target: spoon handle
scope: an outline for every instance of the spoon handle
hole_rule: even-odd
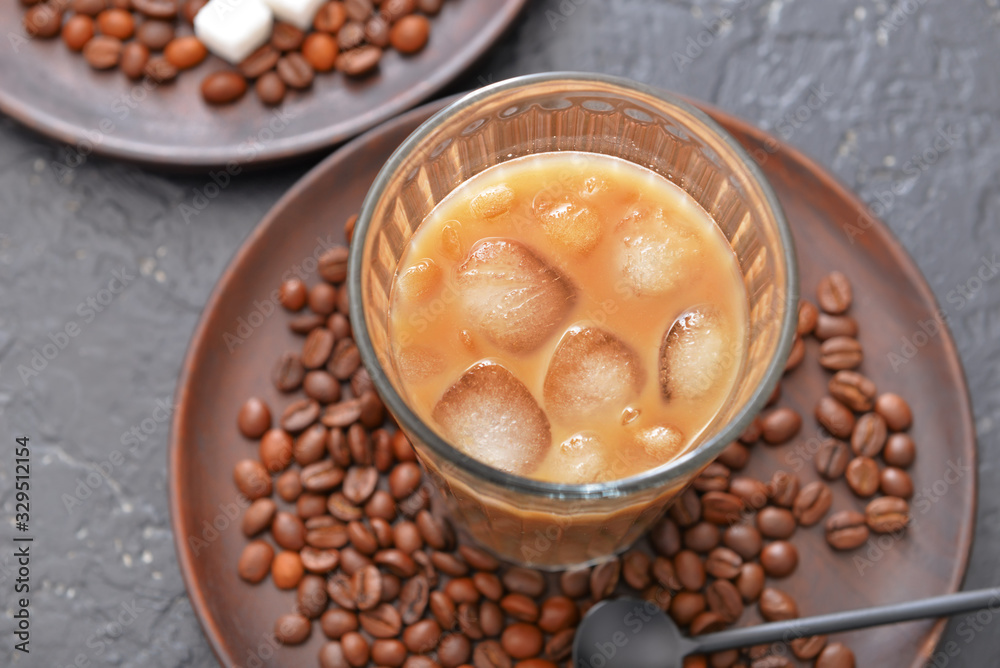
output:
[[[926,618],[942,617],[985,608],[995,611],[1000,610],[1000,587],[949,594],[920,600],[790,620],[734,629],[691,638],[694,644],[688,653],[693,654],[707,653],[745,647],[777,641],[789,641],[799,638]]]

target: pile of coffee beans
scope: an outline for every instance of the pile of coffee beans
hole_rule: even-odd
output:
[[[316,73],[339,71],[352,78],[367,75],[377,68],[384,50],[390,48],[407,55],[421,51],[429,40],[430,18],[439,12],[444,0],[333,0],[320,7],[309,32],[276,20],[270,40],[234,68],[206,74],[201,85],[202,98],[210,104],[229,104],[243,97],[251,82],[260,101],[270,106],[282,103],[288,89],[302,90],[311,87]],[[205,60],[209,51],[192,32],[194,17],[208,0],[20,0],[27,8],[22,22],[29,37],[52,38],[60,35],[69,50],[81,53],[90,66],[98,70],[120,69],[131,80],[149,82],[153,87],[174,81],[182,70],[191,69]]]
[[[241,578],[255,584],[269,577],[277,588],[296,591],[295,603],[275,620],[274,634],[282,644],[300,644],[318,632],[325,638],[317,658],[321,668],[384,666],[412,668],[569,668],[575,628],[594,602],[622,593],[645,598],[662,608],[689,634],[711,633],[738,622],[751,606],[768,622],[799,617],[799,605],[779,584],[795,572],[799,559],[794,534],[821,523],[832,508],[832,491],[824,480],[803,483],[796,474],[780,470],[764,481],[742,474],[758,441],[774,448],[792,442],[804,422],[794,409],[778,406],[782,388],[777,388],[763,413],[699,475],[642,542],[624,554],[596,566],[552,574],[504,564],[473,545],[460,542],[447,520],[434,512],[413,448],[403,433],[393,427],[361,361],[348,316],[347,247],[329,249],[318,261],[319,282],[310,286],[295,277],[280,285],[279,300],[290,314],[289,329],[303,337],[301,349],[281,354],[271,376],[277,389],[294,397],[278,415],[260,398],[247,399],[236,418],[239,431],[257,444],[258,456],[240,461],[233,470],[236,487],[252,501],[241,522],[248,541],[236,567]],[[906,526],[912,483],[904,470],[914,459],[914,443],[905,432],[912,420],[907,402],[893,394],[878,394],[873,383],[855,370],[862,358],[855,321],[846,314],[851,302],[851,284],[837,272],[823,279],[818,296],[821,311],[804,299],[800,305],[798,337],[786,373],[800,365],[805,357],[804,335],[822,340],[819,363],[832,372],[828,395],[816,403],[816,419],[826,440],[814,463],[826,482],[843,477],[857,496],[872,498],[865,514],[843,509],[826,519],[826,539],[841,551],[859,546],[871,532],[900,531]],[[856,660],[849,647],[822,637],[688,658],[686,668],[784,668],[811,661],[817,668],[853,668]],[[356,216],[344,226],[350,242]]]

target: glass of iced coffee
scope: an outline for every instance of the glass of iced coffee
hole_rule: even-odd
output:
[[[706,115],[672,95],[625,80],[600,75],[555,73],[517,78],[473,92],[428,120],[394,152],[367,196],[355,228],[350,271],[351,314],[362,357],[382,397],[418,452],[457,528],[500,557],[542,569],[594,562],[629,547],[763,406],[779,378],[795,335],[798,280],[790,234],[776,197],[747,153]]]

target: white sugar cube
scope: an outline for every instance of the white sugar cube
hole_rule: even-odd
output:
[[[293,25],[303,30],[307,30],[312,24],[313,19],[320,6],[324,4],[327,0],[264,0],[277,18]]]
[[[273,16],[268,6],[260,0],[210,0],[195,16],[194,24],[195,34],[210,51],[233,64],[237,64],[270,39],[272,29]]]

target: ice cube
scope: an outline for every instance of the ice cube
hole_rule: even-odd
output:
[[[446,391],[433,409],[432,417],[440,427],[442,435],[453,445],[470,456],[500,470],[523,475],[532,472],[542,460],[551,446],[551,431],[548,419],[526,386],[504,367],[492,361],[480,361],[473,365]]]
[[[702,253],[698,236],[681,217],[667,216],[661,208],[636,205],[615,229],[620,236],[618,259],[619,268],[627,286],[636,296],[662,295],[680,286],[698,270]]]
[[[638,430],[635,435],[635,440],[643,449],[646,455],[653,461],[653,465],[658,465],[668,462],[682,452],[685,444],[685,436],[679,429],[671,425],[665,424]]]
[[[485,189],[472,198],[470,202],[470,210],[474,216],[481,218],[494,218],[510,210],[514,199],[514,191],[505,184],[499,184]]]
[[[398,368],[402,377],[409,382],[420,382],[437,375],[444,370],[446,360],[443,354],[433,349],[417,345],[411,345],[398,351],[396,356]]]
[[[735,362],[735,358],[727,342],[721,313],[712,305],[701,305],[690,309],[675,320],[664,336],[659,355],[659,382],[662,395],[666,398],[698,399],[706,394],[723,375],[727,368]]]
[[[486,339],[507,352],[520,353],[534,350],[552,335],[568,314],[575,301],[576,290],[568,279],[521,243],[503,239],[483,239],[471,248],[469,254],[457,270],[456,281],[462,308],[472,327]]]
[[[565,333],[552,356],[545,378],[543,388],[544,405],[551,417],[562,422],[572,423],[584,420],[599,420],[620,414],[626,406],[641,390],[644,374],[637,354],[614,334],[597,327],[574,326]]]
[[[197,13],[194,20],[194,30],[197,37],[211,52],[233,64],[239,63],[269,39],[271,35],[273,16],[270,8],[260,0],[210,0]]]
[[[442,284],[443,278],[442,268],[429,258],[425,258],[408,267],[398,278],[396,288],[400,297],[408,301],[425,301],[437,292]]]
[[[561,443],[555,455],[556,468],[560,473],[562,477],[560,481],[573,484],[582,484],[603,481],[611,478],[613,469],[607,446],[601,441],[598,435],[592,432],[580,432],[570,437]]]
[[[441,231],[440,244],[442,253],[448,258],[452,260],[457,261],[461,259],[463,255],[463,250],[460,237],[461,223],[456,220],[452,220],[445,223],[442,227]]]
[[[590,253],[600,240],[602,231],[601,221],[594,211],[572,194],[561,193],[554,196],[544,191],[535,198],[533,205],[534,213],[546,235],[558,244],[568,249],[581,254]]]

